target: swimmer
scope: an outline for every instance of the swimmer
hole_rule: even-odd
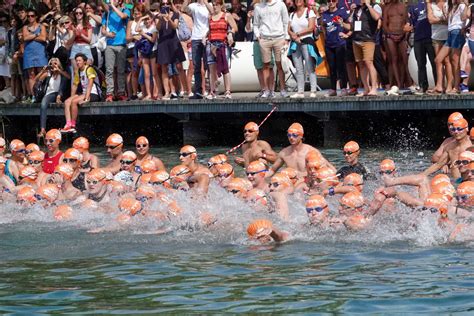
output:
[[[473,145],[469,137],[468,130],[468,122],[463,118],[457,120],[453,122],[452,126],[450,126],[450,130],[453,134],[455,141],[447,145],[444,150],[438,162],[435,163],[424,172],[427,176],[439,170],[444,166],[448,166],[451,172],[451,176],[455,179],[462,177],[458,168],[454,163],[458,158],[460,153],[464,152]]]
[[[37,192],[35,196],[38,204],[39,204],[45,208],[55,205],[57,199],[59,195],[59,189],[57,185],[48,183],[39,187],[36,192]]]
[[[6,142],[4,138],[2,137],[0,137],[0,156],[5,156],[6,146]]]
[[[32,187],[26,186],[18,190],[18,191],[16,195],[16,202],[23,207],[27,207],[31,206],[36,203],[36,199],[35,194],[36,196],[36,192]]]
[[[164,170],[161,170],[153,172],[150,178],[149,184],[152,185],[155,190],[155,191],[160,192],[158,191],[163,191],[163,189],[172,189],[172,186],[170,182],[170,175]]]
[[[323,196],[333,196],[337,194],[345,194],[354,191],[362,192],[364,183],[363,178],[360,174],[356,173],[351,173],[344,178],[342,185],[334,181],[334,174],[328,174],[324,176],[317,176],[322,182],[330,185],[328,189],[323,189]]]
[[[122,156],[120,162],[120,166],[119,173],[121,173],[126,172],[131,174],[133,180],[132,181],[132,185],[136,184],[138,179],[141,174],[136,172],[135,168],[137,160],[137,155],[132,151],[127,151],[122,154]],[[141,168],[140,171],[141,173]]]
[[[73,209],[68,205],[66,205],[62,204],[64,205],[59,205],[54,211],[53,215],[56,220],[59,221],[71,220],[73,216]]]
[[[212,168],[215,169],[216,174],[213,178],[217,180],[218,185],[222,187],[222,188],[226,188],[229,183],[235,176],[234,170],[233,166],[228,163],[227,163],[216,165]]]
[[[20,169],[19,178],[19,183],[18,188],[20,188],[24,186],[30,186],[36,190],[38,187],[38,182],[37,184],[38,177],[38,173],[34,167],[30,166],[25,166]]]
[[[10,144],[11,160],[11,165],[12,163],[11,169],[13,172],[16,168],[16,170],[20,170],[23,166],[27,165],[27,162],[25,145],[21,140],[15,139],[13,140],[12,140]],[[18,175],[17,173],[16,178],[18,181]]]
[[[317,173],[319,169],[323,167],[324,163],[321,156],[317,152],[311,151],[306,155],[305,160],[306,176],[303,177],[303,181],[298,183],[295,188],[297,190],[301,190],[305,193],[310,195],[320,193],[319,187],[317,185]]]
[[[67,201],[72,205],[84,202],[85,198],[82,194],[82,192],[73,186],[71,180],[74,173],[74,169],[70,164],[66,163],[62,163],[57,166],[56,167],[54,172],[51,176],[49,182],[57,185],[60,189],[59,193],[58,200],[63,201]]]
[[[35,168],[38,173],[38,177],[37,181],[38,185],[42,185],[46,183],[47,183],[47,179],[49,178],[49,174],[45,173],[43,170],[43,164],[45,156],[45,154],[41,151],[33,151],[33,152],[29,154],[28,164],[33,167]]]
[[[29,159],[29,155],[34,151],[39,151],[41,150],[39,146],[38,145],[34,143],[29,143],[25,148],[25,154],[27,159]]]
[[[311,226],[316,226],[320,228],[326,229],[331,228],[341,228],[342,222],[339,218],[330,215],[330,212],[328,204],[322,195],[312,195],[305,201],[306,212]]]
[[[322,158],[324,165],[336,170],[321,154],[317,149],[312,146],[303,143],[304,130],[301,124],[297,123],[293,123],[287,130],[287,134],[290,145],[279,152],[277,159],[266,175],[266,177],[272,177],[285,163],[287,167],[295,169],[301,177],[306,176],[305,158],[309,151],[314,151],[319,154]]]
[[[216,167],[219,165],[225,164],[228,163],[228,157],[224,154],[217,154],[219,155],[215,155],[208,160],[207,166],[209,170],[213,175],[214,177],[217,176],[217,171]]]
[[[268,168],[262,161],[258,160],[257,161],[253,161],[248,164],[246,168],[246,172],[247,178],[252,184],[254,189],[255,188],[260,189],[266,192],[270,191],[269,190],[268,185],[265,180],[265,174],[268,170]]]
[[[171,183],[173,188],[183,190],[194,189],[197,193],[202,194],[207,194],[210,180],[208,174],[202,173],[196,172],[198,173],[193,174],[189,167],[183,164],[174,167],[170,172]],[[204,169],[208,171],[209,173],[208,169]]]
[[[344,224],[348,230],[361,230],[366,228],[371,222],[371,218],[366,216],[366,208],[365,200],[361,192],[355,191],[347,193],[340,199],[339,213],[344,218]]]
[[[340,180],[344,179],[348,174],[355,173],[359,174],[363,176],[364,180],[376,180],[376,177],[364,166],[359,162],[360,148],[357,142],[353,141],[349,141],[344,145],[343,152],[346,162],[350,165],[340,168],[337,172]]]
[[[119,202],[119,209],[121,213],[117,218],[117,221],[123,224],[128,223],[131,219],[133,217],[139,215],[139,214],[144,215],[143,210],[143,204],[139,201],[133,198],[122,198]]]
[[[259,127],[256,123],[252,122],[248,122],[243,129],[245,142],[241,147],[242,153],[242,157],[236,157],[235,160],[236,163],[246,168],[250,162],[262,159],[269,163],[274,163],[277,158],[277,154],[273,150],[269,143],[263,140],[258,140],[259,132]]]
[[[111,200],[110,196],[112,188],[108,183],[107,174],[105,170],[100,168],[98,169],[94,169],[86,175],[86,189],[85,194],[88,199],[94,201],[96,205],[100,205],[103,208],[110,204]],[[84,205],[90,204],[94,204],[86,201]]]
[[[62,136],[60,131],[56,129],[52,129],[47,132],[45,137],[44,142],[47,148],[47,151],[43,163],[43,171],[48,174],[52,174],[55,168],[58,164],[62,162],[63,154],[59,149],[60,144],[62,139]]]
[[[234,178],[227,184],[226,189],[229,193],[231,193],[236,197],[242,200],[246,200],[248,192],[253,188],[253,187],[249,180],[241,178]]]
[[[5,173],[5,169],[7,161],[8,160],[4,157],[0,157],[0,186],[2,194],[4,192],[11,193],[15,192],[15,184]]]
[[[292,183],[288,176],[284,174],[280,173],[276,173],[271,179],[269,185],[269,195],[272,199],[274,203],[276,213],[278,214],[280,218],[286,221],[289,221],[289,216],[288,195],[294,193],[294,188]]]
[[[198,162],[197,157],[197,151],[194,146],[186,145],[180,149],[179,157],[181,164],[187,167],[190,171],[192,175],[207,175],[208,177],[212,177],[212,173],[203,165]]]
[[[469,176],[470,172],[469,165],[474,162],[474,152],[470,151],[465,151],[461,153],[460,153],[457,160],[454,163],[455,167],[456,165],[461,175],[461,177],[455,180],[455,183],[458,184],[462,182],[465,178]]]
[[[100,168],[100,162],[98,157],[94,154],[90,153],[89,148],[90,150],[90,145],[88,139],[84,137],[77,137],[73,142],[73,148],[79,150],[82,156],[82,159],[80,167],[80,172],[82,173],[86,173],[93,169]]]
[[[447,123],[448,131],[450,135],[450,137],[446,138],[432,156],[432,163],[434,163],[438,162],[441,157],[444,150],[447,145],[453,142],[455,142],[455,138],[454,138],[450,128],[452,125],[454,121],[464,118],[462,114],[458,112],[453,112],[448,118]]]
[[[264,219],[257,219],[248,225],[247,229],[247,233],[250,239],[255,240],[263,244],[266,244],[272,242],[286,242],[289,238],[289,233],[281,231],[274,227],[271,221]]]
[[[466,169],[465,173],[462,173],[462,182],[467,181],[474,181],[474,162],[470,162],[466,168]]]
[[[107,152],[108,152],[112,160],[103,168],[114,175],[119,172],[121,167],[120,160],[122,159],[123,149],[123,139],[121,135],[114,133],[109,136],[106,141]]]
[[[137,167],[141,167],[142,162],[147,160],[151,160],[155,163],[157,170],[166,170],[164,163],[157,157],[150,154],[150,147],[148,139],[144,136],[139,136],[141,137],[138,137],[135,143],[137,154],[136,152],[137,158],[136,168]]]
[[[146,160],[142,161],[140,166],[135,165],[135,172],[139,175],[137,180],[137,184],[138,183],[144,184],[149,183],[152,174],[156,171],[157,171],[157,167],[155,161],[151,159]]]
[[[256,188],[254,188],[247,192],[246,199],[249,204],[251,204],[252,208],[257,211],[266,211],[270,212],[269,208],[271,207],[268,194],[263,190]]]
[[[288,167],[280,171],[280,173],[287,175],[288,177],[292,182],[294,187],[295,187],[300,183],[303,181],[303,180],[298,177],[298,174],[296,170],[292,168]]]
[[[75,148],[70,148],[64,153],[62,162],[70,165],[74,171],[71,180],[72,186],[82,192],[85,191],[85,177],[88,171],[87,172],[82,169],[82,164],[83,158],[82,154],[80,150]],[[90,172],[90,167],[89,170]]]

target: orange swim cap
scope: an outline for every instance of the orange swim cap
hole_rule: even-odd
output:
[[[147,185],[143,185],[139,186],[136,192],[137,200],[140,200],[141,197],[145,197],[147,199],[154,199],[155,197],[155,192],[153,188],[151,186]]]
[[[253,132],[259,131],[259,125],[254,122],[249,122],[244,126],[244,130],[255,131]]]
[[[57,185],[53,184],[46,184],[41,186],[40,186],[37,191],[37,195],[49,202],[52,203],[58,198],[59,193],[59,189]]]
[[[316,172],[316,178],[330,186],[334,186],[338,184],[339,182],[338,178],[336,174],[333,170],[328,167],[321,167],[323,168],[319,168]]]
[[[73,142],[73,148],[74,148],[82,152],[85,151],[89,150],[90,146],[89,141],[87,138],[83,137],[77,137]]]
[[[464,118],[460,118],[462,119],[457,120],[452,123],[452,127],[458,128],[456,127],[463,128],[468,128],[468,123]]]
[[[451,183],[445,183],[443,182],[431,187],[432,193],[439,193],[443,195],[450,201],[453,199],[455,192],[456,191],[454,187]]]
[[[54,218],[59,221],[64,220],[70,220],[72,217],[72,213],[73,211],[71,207],[67,205],[60,205],[55,209],[54,214]]]
[[[393,160],[389,159],[386,159],[382,161],[379,166],[380,167],[380,171],[394,171],[395,169],[395,164]]]
[[[112,191],[110,192],[114,193],[119,196],[128,191],[127,187],[126,186],[123,182],[113,180],[109,182],[109,183],[112,189]]]
[[[248,235],[253,238],[257,238],[262,236],[262,234],[264,235],[268,235],[272,232],[273,228],[272,222],[270,220],[264,219],[257,219],[248,225],[247,230]]]
[[[457,187],[456,194],[459,195],[470,195],[474,197],[474,182],[472,181],[466,181],[464,182],[463,182]]]
[[[106,141],[106,146],[110,146],[117,147],[120,145],[123,145],[123,139],[121,135],[116,133],[114,133],[109,136]]]
[[[226,163],[228,161],[228,157],[224,154],[219,154],[212,157],[208,160],[208,167],[211,168],[212,166]]]
[[[318,169],[322,167],[323,167],[324,163],[323,158],[318,152],[314,151],[311,151],[306,154],[305,159],[306,167],[309,168],[314,168]]]
[[[448,208],[448,200],[443,194],[439,193],[432,193],[432,194],[428,196],[424,202],[424,207],[431,208],[435,208],[439,210],[442,214],[447,212]]]
[[[29,160],[36,161],[44,161],[45,153],[41,151],[32,151],[29,155]]]
[[[136,160],[137,159],[137,155],[132,151],[125,151],[122,155],[122,160],[128,161],[132,161],[132,162]]]
[[[151,176],[152,178],[152,173],[146,173],[142,174],[139,180],[139,183],[142,185],[146,185],[150,184]]]
[[[234,171],[233,166],[228,163],[224,163],[224,164],[217,165],[215,166],[216,172],[216,176],[223,178],[226,178],[234,175]]]
[[[138,144],[143,145],[149,145],[149,141],[145,136],[141,136],[137,138],[135,144],[138,145]]]
[[[430,183],[431,188],[432,187],[438,184],[442,183],[446,183],[451,184],[451,182],[449,176],[445,174],[436,174],[432,179]]]
[[[293,184],[286,174],[280,173],[275,173],[271,178],[270,183],[270,187],[275,187],[281,186],[284,188],[289,188],[293,187]]]
[[[359,208],[363,206],[365,202],[364,198],[361,192],[357,191],[351,191],[353,192],[346,193],[340,200],[340,204],[350,208],[355,209]]]
[[[359,190],[360,188],[359,187],[363,185],[363,177],[359,174],[355,173],[351,173],[345,177],[343,181],[344,185],[349,186],[353,186],[358,187]]]
[[[262,161],[258,160],[257,160],[249,163],[249,164],[246,168],[246,173],[260,173],[263,175],[264,175],[264,171],[267,171],[268,168],[267,167]]]
[[[453,113],[449,115],[448,120],[448,125],[451,124],[453,124],[453,122],[459,120],[459,119],[463,119],[463,115],[461,113],[457,112],[453,112]]]
[[[26,149],[26,151],[30,153],[34,151],[40,151],[40,147],[37,144],[31,143],[27,145],[25,149]]]
[[[473,139],[474,137],[474,127],[470,129],[470,133],[469,134],[471,139]]]
[[[246,193],[254,187],[251,184],[250,189],[247,184],[248,180],[241,178],[234,178],[227,184],[226,189],[229,192],[236,190],[242,193]]]
[[[86,173],[86,178],[94,181],[99,181],[99,182],[107,180],[107,174],[105,170],[103,169],[98,168],[96,169],[92,169],[87,175]]]
[[[133,216],[141,212],[142,210],[142,204],[137,200],[133,198],[122,198],[119,203],[119,207],[120,211],[125,213],[131,216]]]
[[[318,207],[323,208],[327,207],[328,205],[324,197],[320,195],[312,195],[306,200],[305,207],[308,208],[314,208]]]
[[[62,175],[64,179],[69,180],[71,180],[74,172],[74,170],[71,166],[70,164],[62,163],[58,165],[55,168],[54,172]]]
[[[292,133],[299,134],[300,136],[304,135],[304,131],[303,126],[299,123],[294,123],[292,124],[291,124],[287,131],[288,133]]]
[[[357,142],[353,141],[348,141],[344,146],[343,151],[346,151],[355,152],[360,150],[360,148]]]
[[[21,182],[21,179],[27,179],[32,181],[36,181],[37,177],[38,177],[38,173],[34,167],[27,165],[20,169],[19,176]]]
[[[62,137],[61,132],[57,129],[50,129],[46,134],[45,139],[53,139],[58,143],[60,143],[62,139]]]
[[[25,149],[25,145],[22,141],[18,139],[15,139],[11,141],[10,146],[10,151],[15,152],[17,152]]]
[[[142,162],[140,166],[141,171],[145,174],[154,172],[155,170],[156,172],[157,167],[154,160],[150,159],[149,159],[142,161]]]
[[[247,196],[247,200],[260,203],[261,205],[266,206],[268,203],[267,195],[266,195],[265,191],[262,190],[257,188],[255,188],[248,191]]]
[[[468,160],[469,162],[473,162],[474,160],[474,152],[470,151],[463,151],[465,152],[461,152],[458,157],[458,160]]]
[[[67,159],[74,159],[80,162],[81,160],[82,162],[82,156],[81,151],[75,148],[69,148],[69,150],[68,148],[64,154],[64,158]]]
[[[28,186],[23,186],[17,193],[17,201],[20,202],[27,202],[32,203],[36,202],[35,194],[35,190],[32,187]]]
[[[284,169],[279,172],[287,176],[292,182],[294,184],[296,183],[298,179],[298,175],[296,170],[290,167],[288,167]]]
[[[156,171],[151,174],[150,183],[153,184],[164,184],[170,180],[170,175],[164,170],[159,170],[157,171]]]
[[[182,181],[186,181],[191,174],[191,172],[187,166],[183,165],[180,164],[172,168],[170,172],[170,178],[174,180]]]

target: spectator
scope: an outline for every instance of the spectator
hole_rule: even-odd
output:
[[[285,43],[285,38],[287,37],[289,17],[287,8],[283,2],[275,0],[267,0],[255,5],[253,26],[254,35],[260,44],[260,48],[264,65],[263,69],[264,81],[264,89],[266,92],[261,96],[264,98],[272,97],[275,93],[269,89],[274,78],[270,76],[270,62],[273,53],[277,67],[280,89],[280,94],[283,98],[288,96],[285,87],[285,77],[281,62],[281,58]]]
[[[114,70],[117,66],[117,76],[118,92],[117,99],[120,101],[128,100],[125,94],[125,89],[126,43],[126,28],[128,20],[130,17],[130,12],[124,5],[122,0],[110,0],[109,4],[102,2],[102,6],[107,13],[103,15],[102,24],[102,33],[107,39],[107,46],[105,50],[105,57],[107,92],[106,102],[112,102],[114,99]]]
[[[72,21],[70,17],[65,15],[66,16],[59,17],[59,19],[55,18],[52,22],[52,26],[50,28],[48,37],[51,56],[56,57],[60,60],[63,67],[64,68],[68,66],[69,55],[72,44],[70,41],[73,35],[72,25]]]
[[[90,25],[92,29],[92,35],[90,44],[93,63],[96,67],[101,68],[102,66],[102,52],[106,47],[99,42],[102,41],[105,43],[105,37],[104,40],[100,40],[102,37],[100,30],[101,29],[102,17],[96,14],[97,10],[97,6],[94,2],[90,2],[85,5],[86,16]]]
[[[46,66],[48,62],[46,56],[45,46],[46,38],[46,28],[38,23],[37,18],[36,11],[32,9],[27,9],[28,24],[23,27],[22,33],[25,44],[23,58],[23,69],[27,71],[28,75],[28,79],[27,90],[30,97],[30,101],[34,102],[33,93],[34,80],[36,75],[38,74],[42,67]]]
[[[150,13],[146,13],[145,15],[141,17],[137,24],[135,31],[140,34],[140,38],[136,45],[142,66],[143,70],[145,86],[146,91],[142,91],[144,95],[143,100],[148,101],[152,99],[153,92],[150,78],[151,76],[150,60],[152,56],[152,50],[155,42],[157,38],[157,30],[152,17]]]
[[[17,20],[14,16],[10,21],[10,27],[7,32],[6,54],[10,69],[11,80],[12,94],[16,102],[21,96],[21,91],[22,83],[20,75],[21,71],[17,58],[14,58],[14,56],[18,50],[19,46],[18,36],[16,35],[17,31],[16,24],[17,26]]]
[[[37,137],[45,137],[46,133],[47,114],[47,110],[48,106],[52,103],[61,103],[64,97],[65,93],[66,86],[70,77],[70,76],[67,72],[63,70],[60,60],[54,57],[49,60],[48,66],[43,68],[41,72],[36,76],[35,81],[37,82],[46,79],[46,89],[44,97],[41,101],[40,116],[40,131]]]
[[[231,99],[231,81],[229,69],[230,68],[229,64],[231,47],[234,41],[233,35],[237,30],[237,26],[233,18],[232,14],[224,12],[223,4],[224,4],[223,0],[214,0],[213,6],[208,6],[211,16],[209,20],[209,31],[207,39],[206,51],[207,61],[209,66],[210,82],[210,90],[207,99],[216,99],[217,79],[222,74],[224,78],[225,93],[224,98]]]
[[[246,40],[246,36],[245,27],[247,23],[247,14],[246,10],[243,9],[240,1],[238,0],[232,0],[231,3],[232,6],[230,11],[235,22],[237,26],[237,31],[235,32],[235,36],[234,40],[237,42],[245,41]]]
[[[189,12],[193,19],[193,26],[191,39],[192,43],[192,58],[194,69],[194,95],[189,98],[192,99],[202,99],[204,91],[202,86],[203,84],[201,70],[203,57],[205,59],[205,46],[203,42],[209,30],[209,13],[204,0],[197,0],[197,2],[189,4],[189,0],[184,0],[183,7],[183,12]]]
[[[391,88],[388,73],[386,66],[386,60],[382,52],[383,44],[384,37],[383,39],[382,20],[379,18],[378,22],[376,34],[374,56],[374,66],[380,78],[381,84],[387,92]],[[380,2],[376,0],[371,0],[371,3],[375,11],[382,17],[382,7],[376,2]]]
[[[181,45],[185,53],[186,61],[182,63],[183,70],[179,73],[182,89],[179,96],[191,96],[192,79],[193,73],[192,55],[191,46],[192,48],[191,38],[185,41],[181,39]],[[172,10],[178,14],[179,14],[180,23],[185,23],[189,31],[193,29],[193,22],[191,17],[183,12],[182,11],[182,0],[175,0],[172,4]]]
[[[5,88],[10,88],[10,67],[8,61],[7,63],[8,57],[7,43],[8,37],[8,27],[9,25],[8,16],[4,14],[0,14],[0,76],[4,78],[5,84]]]
[[[77,65],[77,70],[74,75],[73,84],[70,97],[64,102],[66,124],[60,132],[71,133],[76,133],[76,123],[78,115],[78,106],[82,105],[89,102],[96,102],[100,101],[98,88],[100,88],[100,83],[99,85],[97,74],[93,67],[87,65],[87,56],[80,53],[75,56],[75,61]]]
[[[377,27],[377,22],[380,17],[370,4],[370,0],[363,0],[362,4],[358,6],[355,10],[352,22],[349,29],[353,29],[353,48],[355,59],[360,69],[360,75],[364,88],[364,92],[360,96],[377,96],[377,73],[373,64],[375,44],[375,38]],[[348,26],[345,22],[343,27],[348,28]]]
[[[70,58],[71,64],[73,68],[73,73],[76,73],[77,67],[75,61],[75,57],[78,53],[87,56],[87,61],[89,64],[93,64],[93,59],[90,45],[92,38],[92,29],[89,23],[88,19],[85,15],[85,10],[79,7],[74,10],[73,14],[74,14],[72,31],[72,36],[69,40],[69,44],[72,45],[70,54]]]
[[[129,73],[127,77],[127,82],[129,89],[129,98],[132,100],[136,100],[138,91],[138,79],[139,69],[138,63],[137,52],[135,48],[136,42],[140,40],[141,36],[139,32],[137,32],[138,24],[143,15],[145,11],[145,5],[139,4],[134,7],[133,12],[132,19],[128,21],[127,29],[126,33],[127,45],[127,51],[126,55],[129,65],[130,69]]]
[[[310,97],[314,98],[316,95],[317,80],[315,70],[316,64],[315,60],[319,57],[315,45],[315,41],[313,36],[316,20],[316,16],[314,12],[306,7],[306,0],[295,0],[296,9],[290,16],[288,32],[292,40],[289,52],[296,69],[296,75],[298,90],[299,91],[291,96],[293,98],[304,98],[305,70],[309,73],[311,92]],[[303,59],[304,60],[306,68],[303,65]]]

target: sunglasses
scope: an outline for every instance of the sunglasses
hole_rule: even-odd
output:
[[[44,142],[46,143],[50,143],[51,144],[55,142],[55,139],[45,139]]]
[[[196,153],[194,152],[189,152],[185,153],[180,153],[179,156],[182,157],[186,157],[190,155]]]
[[[32,18],[36,17],[36,15],[27,15],[27,17]]]
[[[256,174],[268,171],[267,169],[263,170],[254,172],[246,172],[246,175],[249,176],[255,176]]]
[[[469,199],[469,195],[456,195],[456,200],[459,202],[465,202]]]
[[[437,208],[431,207],[421,207],[421,210],[424,211],[428,211],[428,210],[432,213],[437,213],[439,210]]]
[[[207,164],[208,168],[210,168],[216,165],[223,164],[226,162],[222,161],[221,162],[211,163],[213,162],[208,162]]]
[[[107,145],[106,148],[112,150],[116,148],[122,144],[119,144],[114,146],[112,145],[113,146]]]
[[[384,175],[382,174],[387,174],[387,175],[391,174],[396,170],[388,170],[382,171],[384,170],[380,171],[379,170],[379,174]]]
[[[33,160],[28,160],[28,162],[30,165],[33,164],[41,164],[42,162],[43,161]]]
[[[169,176],[166,180],[160,181],[150,182],[151,185],[164,185],[162,184],[170,179]]]
[[[146,144],[136,144],[136,148],[138,149],[143,148],[145,148],[149,146]]]
[[[131,165],[134,161],[135,163],[136,159],[134,160],[120,160],[120,163],[122,164]]]
[[[75,12],[75,15],[83,15],[83,12]]]
[[[26,149],[21,149],[19,150],[13,152],[20,153],[26,153]]]
[[[280,186],[280,183],[278,182],[271,182],[273,183],[269,183],[269,187],[271,188],[272,187],[276,188]]]
[[[97,180],[86,180],[86,183],[90,185],[96,185],[101,181]]]
[[[345,156],[349,156],[353,154],[354,153],[358,152],[358,150],[356,151],[343,151],[343,155]]]
[[[240,190],[237,190],[236,189],[228,191],[233,194],[236,194],[240,192]]]
[[[466,128],[456,127],[450,127],[449,130],[451,132],[460,132],[464,130]]]
[[[464,166],[468,165],[471,161],[467,160],[457,160],[453,163],[456,165],[464,165]]]
[[[247,133],[251,133],[256,132],[254,130],[246,129],[243,130],[244,134]]]
[[[141,202],[142,202],[142,203],[147,201],[148,199],[148,197],[144,196],[140,196],[142,197],[137,197],[136,199]]]
[[[306,212],[309,214],[313,212],[314,211],[318,212],[319,213],[321,212],[328,207],[327,205],[323,207],[307,208],[306,207]]]
[[[299,134],[293,133],[287,133],[287,137],[290,138],[295,138],[299,137]]]
[[[63,163],[75,163],[79,160],[72,158],[64,158],[63,161]]]
[[[45,200],[44,199],[41,195],[37,194],[34,194],[35,199],[39,201]]]

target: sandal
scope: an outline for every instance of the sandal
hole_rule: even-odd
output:
[[[451,89],[453,90],[447,91],[446,90],[446,94],[449,95],[455,95],[459,94],[459,90],[458,90],[455,88]]]
[[[434,89],[429,89],[431,90],[427,90],[426,93],[426,94],[431,95],[439,95],[443,94],[443,91],[441,91]]]

